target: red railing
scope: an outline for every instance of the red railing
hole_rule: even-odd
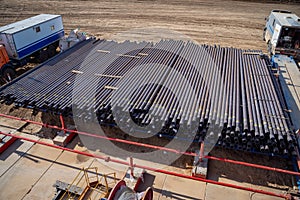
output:
[[[60,127],[39,122],[34,121],[8,115],[2,114],[0,112],[0,117],[3,117],[7,118],[26,122],[42,126],[47,128],[51,128],[71,133],[75,133],[92,137],[118,142],[132,145],[150,148],[160,150],[162,150],[178,154],[186,155],[191,156],[199,156],[198,154],[190,152],[184,152],[169,148],[152,145],[146,144],[115,138],[103,136],[98,135],[90,133],[75,130],[71,130],[64,128]],[[300,176],[300,172],[291,171],[267,166],[238,161],[233,160],[224,158],[220,158],[212,156],[205,156],[205,158],[213,160],[225,162],[240,165],[257,168],[272,171],[288,174]]]
[[[133,164],[133,168],[134,167],[145,169],[150,171],[154,171],[160,173],[179,177],[193,180],[198,181],[200,181],[212,184],[228,187],[247,191],[252,192],[278,197],[286,199],[291,199],[291,196],[288,194],[280,194],[263,190],[256,189],[227,183],[223,182],[220,182],[203,178],[195,177],[187,175],[177,173],[164,170],[150,167],[136,164]],[[108,157],[80,151],[63,147],[48,143],[36,140],[31,139],[24,137],[6,133],[0,131],[0,134],[13,137],[16,138],[39,144],[58,149],[75,153],[90,157],[101,159],[106,161],[107,162],[113,162],[132,167],[132,163],[124,161]]]

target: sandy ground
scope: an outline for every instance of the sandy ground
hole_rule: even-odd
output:
[[[300,16],[300,6],[292,4],[284,4],[264,3],[237,1],[224,1],[218,0],[214,1],[202,0],[170,0],[166,1],[162,0],[116,0],[112,1],[104,0],[97,0],[93,1],[85,0],[80,1],[78,0],[61,1],[55,0],[25,0],[21,1],[13,0],[2,0],[0,10],[0,26],[30,17],[37,14],[44,13],[62,14],[66,31],[76,28],[81,28],[81,30],[101,38],[109,38],[113,35],[123,31],[127,31],[136,28],[147,28],[151,27],[168,29],[177,31],[200,43],[215,44],[246,49],[260,49],[265,50],[266,46],[262,39],[262,31],[265,24],[264,19],[272,9],[284,9],[291,10]]]
[[[229,46],[246,49],[255,49],[266,50],[266,45],[262,39],[262,31],[265,23],[264,19],[272,9],[284,9],[291,10],[300,16],[300,6],[295,4],[262,3],[238,1],[222,1],[188,0],[184,1],[176,0],[165,1],[161,0],[140,0],[90,1],[86,0],[82,1],[74,0],[65,1],[51,0],[25,0],[21,1],[13,0],[0,0],[0,26],[30,17],[34,15],[42,13],[61,14],[63,17],[64,25],[67,32],[75,28],[79,28],[83,31],[95,36],[108,39],[121,32],[136,29],[152,28],[160,31],[161,29],[175,31],[200,43],[213,44],[224,46]],[[211,179],[234,183],[254,185],[266,187],[279,188],[285,191],[291,188],[293,184],[291,176],[284,176],[276,172],[265,173],[264,171],[230,165],[213,161],[208,164],[211,170],[209,177]],[[217,156],[274,166],[286,169],[290,169],[290,163],[283,160],[227,151],[214,150],[213,155]],[[40,113],[34,114],[29,110],[23,109],[16,110],[10,106],[6,106],[0,105],[0,112],[47,123],[60,125],[59,120],[52,116],[47,116]],[[55,132],[43,129],[39,126],[27,125],[21,129],[27,133],[37,135],[43,135],[51,138]],[[9,122],[9,126],[19,126],[19,124],[12,124]],[[1,122],[7,125],[8,122]]]

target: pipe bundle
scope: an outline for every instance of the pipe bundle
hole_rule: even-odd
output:
[[[210,135],[216,138],[216,144],[223,147],[249,151],[258,151],[270,154],[288,155],[295,154],[296,137],[292,132],[289,118],[284,111],[285,103],[277,81],[266,58],[260,55],[261,52],[215,46],[201,45],[190,42],[163,40],[157,43],[143,42],[139,43],[127,41],[120,43],[105,40],[97,41],[92,40],[84,42],[23,75],[0,89],[1,101],[24,107],[82,118],[88,121],[94,114],[100,124],[114,124],[131,132],[136,132],[136,137],[156,131],[157,135],[200,142]]]

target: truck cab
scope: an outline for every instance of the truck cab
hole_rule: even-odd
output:
[[[0,44],[0,83],[5,83],[11,81],[14,77],[15,79],[15,72],[12,66],[11,66],[9,57],[6,50],[5,46]]]
[[[64,29],[61,15],[44,14],[40,14],[35,16],[0,27],[0,83],[4,82],[5,83],[10,82],[15,76],[15,70],[19,67],[23,66],[34,59],[36,62],[41,63],[52,57],[57,53],[56,48],[57,50],[59,44],[59,40],[64,36]]]
[[[0,45],[0,68],[2,68],[2,66],[3,66],[9,62],[9,58],[5,48],[3,45]]]
[[[263,39],[267,42],[268,46],[268,50],[271,55],[280,54],[293,56],[296,60],[300,60],[300,18],[292,12],[284,10],[272,10],[270,14],[266,19],[266,25],[264,29]]]

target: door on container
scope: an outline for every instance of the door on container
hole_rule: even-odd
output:
[[[275,49],[278,43],[279,38],[282,27],[281,25],[277,24],[275,26],[273,35],[271,40],[272,48],[271,52],[274,54],[275,54]]]

